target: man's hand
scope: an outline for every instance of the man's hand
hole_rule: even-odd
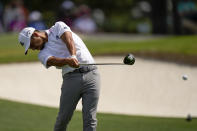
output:
[[[77,68],[79,67],[79,63],[77,59],[70,57],[72,58],[67,58],[67,62],[69,66],[76,68]]]
[[[67,62],[69,66],[76,68],[80,67],[79,66],[78,59],[77,61],[76,54],[76,50],[74,42],[72,37],[72,33],[68,31],[67,31],[63,33],[61,37],[62,40],[66,45],[71,55],[72,55],[71,58],[68,58]]]

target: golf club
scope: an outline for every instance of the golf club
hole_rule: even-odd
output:
[[[135,58],[132,54],[128,54],[128,55],[124,57],[123,63],[89,63],[91,64],[85,63],[80,63],[80,65],[133,65],[135,62]]]
[[[89,64],[85,63],[81,63],[78,65],[127,65],[123,63],[93,63]]]

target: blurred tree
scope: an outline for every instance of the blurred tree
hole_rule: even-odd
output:
[[[178,35],[182,34],[182,29],[181,26],[182,28],[181,24],[181,20],[180,16],[178,12],[177,5],[179,1],[180,0],[172,0],[173,8],[173,23],[174,33]]]
[[[98,1],[90,0],[73,0],[73,2],[80,4],[86,4],[90,6],[92,8],[99,8],[105,11],[105,14],[108,15],[119,13],[124,13],[122,12],[129,13],[128,11],[129,11],[132,5],[135,0],[96,0]]]
[[[92,9],[101,9],[104,13],[105,17],[105,21],[103,23],[106,25],[102,25],[103,31],[107,31],[128,32],[133,32],[134,34],[136,26],[139,21],[135,21],[131,14],[131,10],[135,5],[141,1],[153,1],[157,3],[153,5],[156,9],[157,6],[162,7],[163,7],[163,10],[165,6],[161,5],[164,3],[165,4],[164,0],[94,0],[72,0],[75,4],[77,7],[82,4],[86,4],[87,5]],[[47,0],[24,0],[24,3],[30,12],[36,10],[40,11],[43,15],[43,18],[47,25],[47,26],[51,26],[57,19],[56,20],[57,12],[60,6],[65,0],[59,0],[53,1],[55,0],[51,0],[45,1]],[[160,23],[160,25],[165,25],[165,21],[159,18],[156,19],[157,16],[165,16],[164,12],[157,12],[157,8],[155,12],[155,19],[153,23],[155,23],[155,28],[153,29],[161,28],[159,29],[162,33],[165,32],[165,26],[160,26],[156,23]],[[10,1],[12,0],[1,0],[4,5]],[[162,20],[162,22],[158,22],[155,20]],[[149,19],[149,15],[147,17],[146,19]],[[153,30],[156,32],[158,30]],[[144,17],[143,19],[140,21],[143,21]]]
[[[150,3],[151,1],[152,9],[152,14],[151,12],[152,17],[153,33],[156,34],[166,34],[167,32],[167,0],[151,0]]]

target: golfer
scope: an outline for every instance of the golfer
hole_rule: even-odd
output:
[[[78,35],[71,31],[71,30],[65,23],[61,22],[56,22],[49,30],[41,31],[36,30],[31,27],[27,27],[22,30],[19,35],[19,41],[21,45],[25,48],[25,54],[27,54],[29,49],[36,50],[40,50],[38,57],[42,64],[47,68],[54,66],[58,68],[62,69],[62,73],[63,81],[61,89],[60,103],[59,110],[54,128],[54,131],[66,131],[68,124],[72,117],[73,113],[80,98],[82,98],[83,127],[83,131],[96,131],[97,122],[96,115],[97,107],[99,96],[99,86],[100,80],[98,72],[96,66],[80,66],[79,62],[80,63],[94,63],[94,59],[83,42]]]

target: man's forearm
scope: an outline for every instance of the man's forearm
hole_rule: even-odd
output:
[[[76,55],[76,50],[74,42],[72,36],[71,32],[64,32],[61,37],[61,38],[66,45],[71,55]]]
[[[50,66],[57,66],[61,67],[68,64],[68,59],[64,58],[50,57],[47,62],[47,65]]]
[[[76,49],[74,45],[74,41],[70,39],[69,41],[68,39],[68,42],[66,44],[69,51],[71,55],[76,55]]]
[[[79,65],[78,61],[74,58],[58,58],[53,56],[51,57],[47,60],[47,66],[56,66],[61,67],[65,65],[69,65],[70,67],[77,68],[79,67]]]

